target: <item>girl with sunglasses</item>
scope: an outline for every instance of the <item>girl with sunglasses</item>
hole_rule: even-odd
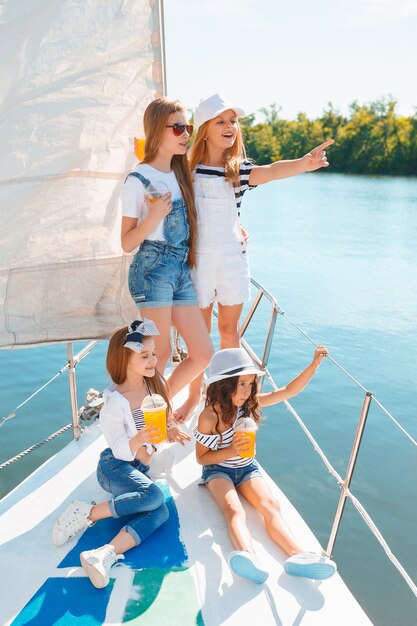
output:
[[[188,123],[185,109],[179,101],[160,98],[150,103],[144,114],[144,127],[145,135],[144,158],[126,178],[123,192],[121,242],[126,253],[137,249],[129,273],[129,290],[140,311],[146,309],[146,316],[154,321],[160,332],[155,341],[161,374],[171,354],[170,332],[172,324],[178,330],[187,347],[188,357],[175,368],[168,382],[171,397],[201,373],[207,365],[213,352],[210,337],[198,306],[190,275],[190,268],[194,267],[196,260],[196,215],[192,179],[186,153],[188,141],[193,129]],[[158,198],[147,196],[147,190],[165,185],[166,191]]]
[[[246,236],[240,224],[239,215],[241,200],[245,191],[261,184],[328,166],[324,148],[332,144],[333,140],[325,142],[300,159],[275,162],[269,165],[257,166],[247,159],[238,117],[244,115],[244,111],[216,93],[199,104],[194,116],[197,133],[189,154],[190,165],[195,179],[194,184],[198,229],[196,260],[192,270],[192,277],[197,296],[207,327],[211,331],[213,303],[218,300],[218,325],[221,348],[239,347],[240,343],[239,321],[243,306],[250,296],[250,277]],[[193,396],[197,395],[202,378],[195,381],[189,393]],[[190,416],[177,412],[175,419],[181,422]]]
[[[280,506],[263,477],[252,451],[248,436],[238,432],[237,418],[248,416],[258,425],[261,417],[260,407],[270,406],[295,396],[306,386],[317,370],[322,360],[328,353],[325,347],[318,345],[311,363],[295,378],[284,387],[268,393],[258,393],[258,378],[264,374],[254,366],[248,354],[241,348],[224,349],[215,353],[211,360],[207,382],[206,407],[200,415],[197,427],[194,431],[196,442],[196,455],[198,463],[203,466],[201,484],[205,485],[223,512],[226,519],[231,541],[235,549],[228,556],[228,563],[233,573],[258,584],[265,582],[269,574],[259,561],[255,553],[251,535],[246,523],[246,515],[238,495],[242,496],[263,516],[268,535],[283,551],[287,557],[283,567],[287,574],[314,579],[327,579],[337,571],[333,561],[316,553],[305,551],[293,536],[281,512]]]

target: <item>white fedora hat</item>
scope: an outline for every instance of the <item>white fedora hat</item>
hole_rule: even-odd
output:
[[[208,372],[208,377],[205,382],[207,387],[211,384],[220,380],[237,376],[254,374],[261,377],[265,374],[255,366],[247,353],[242,348],[229,348],[218,351],[214,354],[210,362]]]
[[[227,100],[217,93],[212,96],[200,102],[194,114],[194,124],[197,130],[203,123],[216,117],[225,111],[231,109],[235,112],[237,116],[244,116],[245,114],[243,109],[234,105],[231,101]]]

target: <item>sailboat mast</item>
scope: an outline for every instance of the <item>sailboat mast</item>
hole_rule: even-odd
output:
[[[167,89],[166,66],[165,41],[164,13],[164,4],[163,0],[159,0],[160,30],[161,53],[162,87],[163,95],[167,97]]]

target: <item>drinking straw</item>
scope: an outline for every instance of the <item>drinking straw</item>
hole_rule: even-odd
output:
[[[153,399],[153,395],[146,377],[144,377],[145,383],[147,387],[148,392],[152,400],[152,405],[153,403],[154,408],[156,408],[156,405],[154,400]]]

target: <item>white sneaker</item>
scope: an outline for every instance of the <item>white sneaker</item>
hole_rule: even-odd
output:
[[[94,524],[88,517],[92,507],[91,503],[82,502],[77,500],[73,500],[58,518],[54,525],[52,532],[52,542],[58,547],[63,545],[70,539],[79,532]]]
[[[233,551],[228,556],[228,562],[232,572],[243,578],[255,583],[260,584],[264,583],[267,579],[269,575],[267,571],[260,565],[255,553],[247,551]]]
[[[337,570],[337,566],[331,559],[312,552],[301,552],[287,559],[284,565],[285,572],[290,575],[304,577],[317,580],[323,580],[329,578],[335,574]]]
[[[110,569],[118,559],[124,559],[124,555],[117,555],[111,545],[107,544],[99,548],[85,551],[80,554],[80,559],[82,567],[93,585],[97,588],[103,588],[108,585],[110,576]]]

